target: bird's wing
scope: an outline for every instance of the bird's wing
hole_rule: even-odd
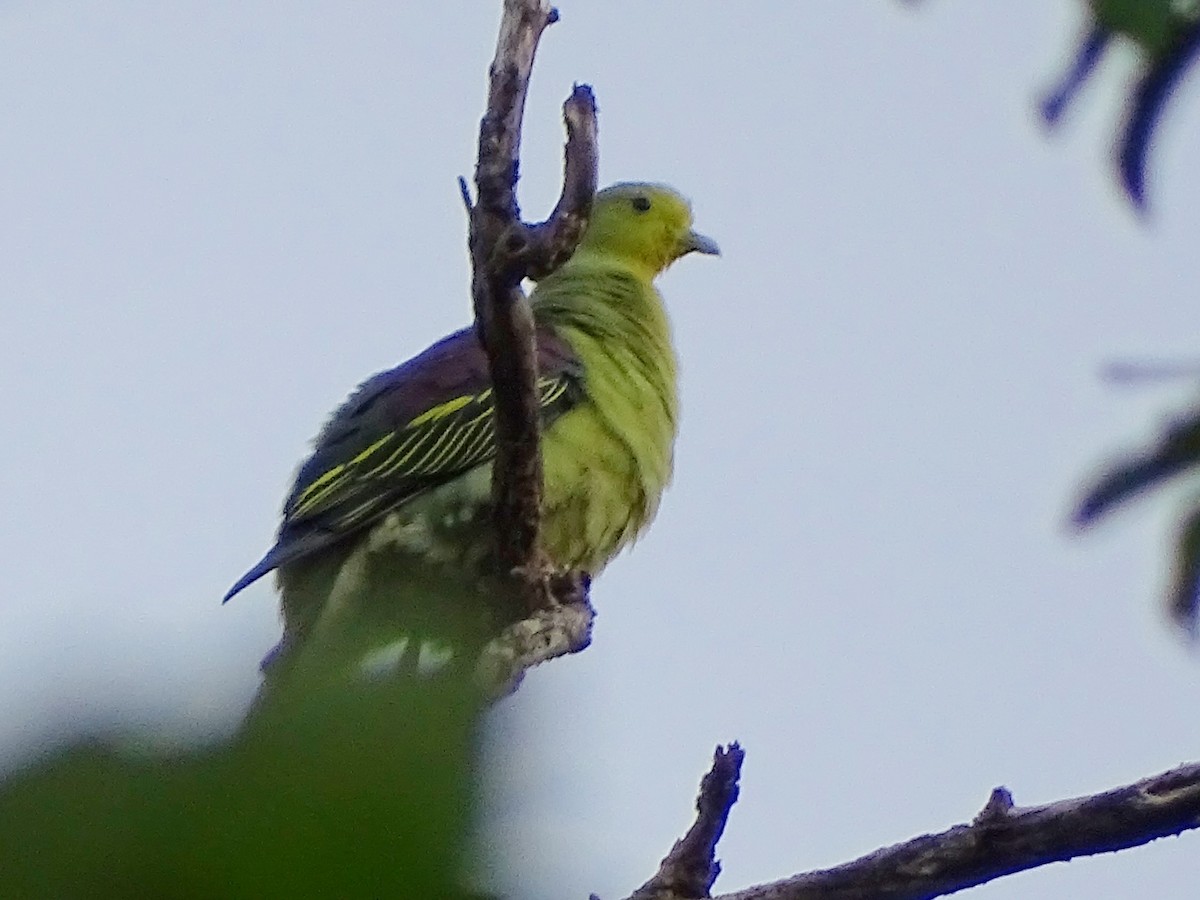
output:
[[[298,472],[292,492],[285,503],[278,541],[265,557],[232,587],[225,599],[277,567],[313,553],[375,521],[390,510],[494,457],[495,447],[492,418],[494,400],[484,351],[472,329],[454,333],[403,365],[378,374],[362,384],[333,415],[316,439],[314,451]],[[549,329],[538,329],[539,395],[544,426],[574,406],[583,395],[583,369],[569,345]]]

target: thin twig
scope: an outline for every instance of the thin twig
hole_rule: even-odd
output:
[[[560,266],[571,256],[585,229],[597,187],[598,149],[596,106],[592,89],[587,85],[575,85],[562,110],[567,136],[564,152],[563,188],[559,199],[548,220],[532,227],[532,248],[529,270],[530,278],[539,279]]]

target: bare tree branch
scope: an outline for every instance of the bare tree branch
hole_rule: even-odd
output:
[[[476,680],[492,698],[498,699],[515,691],[522,681],[526,671],[546,661],[583,650],[590,644],[595,612],[588,599],[586,579],[578,573],[554,576],[557,583],[551,583],[551,592],[558,602],[554,605],[532,612],[529,617],[510,626],[488,644],[481,653],[476,668]]]
[[[1131,848],[1200,827],[1200,763],[1192,763],[1113,790],[1035,807],[1016,807],[1007,788],[995,788],[985,806],[971,823],[888,847],[835,868],[804,873],[783,880],[717,896],[714,900],[923,900],[946,895],[1010,874],[1073,858]],[[641,895],[644,887],[629,900],[649,898],[708,898],[708,891]]]
[[[534,55],[542,32],[559,14],[543,0],[505,0],[495,57],[491,67],[487,111],[481,122],[475,178],[478,199],[470,207],[470,248],[473,268],[472,291],[477,333],[487,353],[495,397],[496,458],[492,475],[498,557],[504,566],[524,576],[527,605],[532,611],[554,603],[547,574],[550,567],[539,546],[542,477],[534,322],[520,286],[525,276],[546,274],[570,257],[585,227],[595,190],[597,153],[595,106],[589,87],[577,86],[563,108],[568,135],[562,196],[550,219],[536,226],[521,222],[515,193],[522,117]]]
[[[726,747],[716,747],[712,768],[702,779],[696,805],[697,817],[693,825],[664,858],[657,873],[631,896],[628,900],[675,900],[679,898],[706,898],[721,869],[715,855],[716,846],[724,830],[729,813],[738,796],[738,785],[744,753],[736,742]]]
[[[598,149],[596,106],[591,88],[586,85],[576,85],[562,108],[567,137],[564,149],[564,175],[561,195],[548,220],[531,227],[531,252],[529,262],[529,276],[537,280],[553,271],[570,258],[584,231],[597,187]]]

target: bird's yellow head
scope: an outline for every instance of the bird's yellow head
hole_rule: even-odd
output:
[[[579,251],[618,256],[648,272],[651,277],[658,274],[679,257],[691,252],[716,255],[720,251],[715,241],[692,230],[692,214],[689,202],[673,189],[664,185],[648,183],[621,183],[607,188],[597,193],[588,227],[579,246]]]

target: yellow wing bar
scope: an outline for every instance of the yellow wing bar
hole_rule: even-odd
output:
[[[349,528],[370,516],[383,503],[392,506],[439,482],[482,463],[494,456],[493,407],[492,389],[488,388],[479,394],[456,397],[419,414],[400,429],[384,434],[346,461],[332,465],[300,490],[285,511],[285,521],[291,523],[333,511],[344,504],[349,506],[336,517],[335,528]],[[571,379],[560,375],[539,377],[539,406],[545,411],[556,408],[571,385]]]

